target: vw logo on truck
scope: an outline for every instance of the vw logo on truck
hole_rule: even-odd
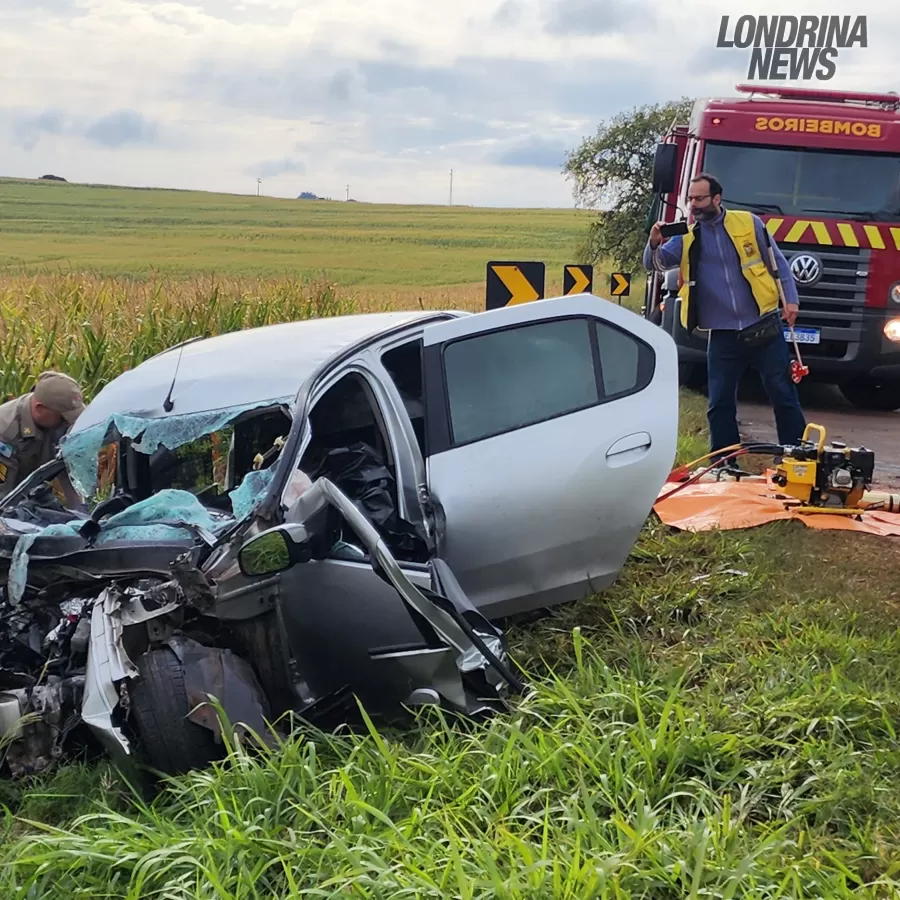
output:
[[[795,280],[798,284],[809,285],[814,283],[819,279],[821,272],[821,266],[818,259],[814,255],[803,253],[795,255],[790,261],[789,267]]]

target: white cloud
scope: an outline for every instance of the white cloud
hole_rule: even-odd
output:
[[[875,0],[849,13],[844,2],[811,0],[762,0],[749,5],[692,0],[665,5],[638,0],[459,0],[428,4],[417,0],[237,0],[0,0],[4,24],[0,37],[0,174],[33,177],[51,171],[72,181],[111,182],[255,193],[258,176],[265,194],[294,197],[302,190],[343,198],[347,182],[357,200],[444,203],[454,168],[454,202],[491,205],[572,205],[571,186],[560,173],[566,148],[573,148],[604,118],[634,104],[733,92],[735,82],[745,80],[750,51],[714,47],[722,14],[868,14],[869,48],[844,52],[830,87],[881,90],[896,88],[900,18],[892,1]]]

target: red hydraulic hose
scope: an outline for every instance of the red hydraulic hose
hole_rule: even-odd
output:
[[[662,502],[687,487],[696,482],[706,474],[720,464],[731,460],[739,456],[745,455],[750,451],[746,448],[742,448],[727,455],[713,465],[701,470],[686,481],[678,484],[676,487],[661,497],[657,498],[656,503]]]

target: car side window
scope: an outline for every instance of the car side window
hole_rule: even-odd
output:
[[[650,379],[646,377],[646,345],[621,330],[601,321],[594,321],[601,369],[602,389],[604,396],[608,398],[631,393],[646,386]]]
[[[447,342],[442,353],[449,419],[449,440],[452,445],[466,444],[569,414],[639,391],[652,379],[653,349],[620,328],[592,319],[575,317],[526,324]]]
[[[571,319],[530,324],[450,342],[443,351],[452,439],[455,444],[466,443],[543,421],[597,404],[599,396],[589,324],[586,319]]]

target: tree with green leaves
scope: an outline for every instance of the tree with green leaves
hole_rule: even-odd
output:
[[[674,123],[686,123],[694,101],[684,97],[664,104],[644,105],[618,114],[599,126],[594,136],[584,139],[579,147],[568,153],[563,173],[575,183],[573,194],[579,207],[599,210],[598,216],[590,225],[578,253],[581,263],[594,263],[609,260],[626,271],[639,268],[649,228],[648,216],[653,199],[652,172],[656,145]]]

